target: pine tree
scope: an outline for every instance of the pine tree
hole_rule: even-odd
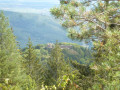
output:
[[[99,87],[101,85],[98,85],[97,90],[98,88],[98,87],[101,89],[105,89],[109,87],[109,89],[115,88],[112,90],[116,89],[117,86],[120,81],[118,78],[120,76],[118,73],[120,73],[119,70],[119,64],[117,63],[120,63],[119,50],[120,50],[118,46],[120,46],[119,40],[120,41],[119,37],[120,33],[120,9],[120,4],[119,0],[113,1],[115,0],[98,0],[94,1],[90,0],[85,0],[85,2],[81,0],[81,1],[74,0],[70,0],[70,2],[68,3],[61,3],[61,5],[52,9],[51,8],[51,13],[57,18],[62,19],[62,25],[67,28],[69,33],[68,34],[69,37],[74,40],[83,40],[87,42],[92,41],[94,46],[93,45],[94,55],[94,63],[93,67],[96,71],[96,76],[95,80],[99,81],[94,83],[96,86],[99,82],[100,83],[102,84],[101,87]],[[116,77],[116,73],[117,75],[118,77]],[[114,46],[115,44],[116,46],[116,47]],[[66,0],[62,0],[64,1]],[[77,30],[76,28],[77,26]],[[113,83],[114,81],[114,85]]]

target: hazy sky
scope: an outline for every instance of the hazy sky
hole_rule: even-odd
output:
[[[50,8],[54,7],[55,6],[59,5],[59,0],[0,0],[0,10],[4,10],[11,11],[19,12],[32,13],[48,13]]]
[[[60,1],[58,0],[0,0],[0,2],[5,1],[7,1],[10,2],[8,1],[13,2],[54,2],[58,3]]]

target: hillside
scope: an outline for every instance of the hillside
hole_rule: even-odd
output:
[[[15,36],[16,34],[17,40],[18,42],[19,40],[19,42],[21,46],[21,47],[25,47],[27,40],[28,42],[28,37],[31,37],[32,40],[34,45],[41,44],[50,43],[54,43],[57,39],[60,42],[74,42],[67,37],[65,29],[59,24],[59,21],[55,20],[52,16],[48,15],[48,16],[38,14],[19,13],[7,11],[4,11],[5,15],[9,18],[10,24],[13,28]],[[81,44],[82,46],[82,43],[78,43]]]
[[[71,59],[69,60],[74,60],[82,64],[88,64],[92,61],[89,60],[92,58],[92,51],[88,49],[77,44],[69,43],[59,43],[60,48],[62,49],[62,53],[64,54],[65,60]],[[35,50],[38,54],[37,53],[38,57],[42,57],[42,61],[43,60],[47,59],[50,55],[51,54],[51,50],[54,48],[55,44],[51,44],[53,43],[49,44],[41,44],[34,46]],[[26,50],[26,48],[25,48],[21,51],[25,52]]]

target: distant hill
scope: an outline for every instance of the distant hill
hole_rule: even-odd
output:
[[[20,13],[7,11],[4,11],[5,15],[9,18],[10,24],[13,28],[15,36],[16,34],[17,40],[18,42],[19,40],[19,42],[21,46],[21,47],[25,47],[26,44],[28,40],[28,37],[31,37],[32,41],[34,45],[40,44],[51,43],[55,43],[57,39],[60,42],[74,42],[67,37],[65,29],[59,24],[59,21],[58,21],[53,17],[49,15],[48,16],[37,14]],[[78,43],[82,45],[84,43]]]
[[[82,64],[90,64],[91,63],[92,55],[92,50],[89,49],[81,46],[77,44],[73,43],[69,43],[63,42],[61,43],[59,43],[59,45],[62,50],[62,52],[64,55],[65,60],[69,60],[67,59],[72,60],[74,60]],[[54,43],[51,43],[47,44],[39,44],[35,46],[34,46],[36,54],[37,52],[38,59],[40,57],[42,61],[44,60],[48,60],[51,54],[51,50],[54,48],[55,44]],[[28,47],[26,47],[22,49],[22,52],[25,53],[26,52],[26,48]]]
[[[89,49],[81,46],[77,44],[69,43],[65,43],[61,42],[63,43],[59,43],[60,48],[61,48],[65,58],[65,60],[70,59],[71,60],[75,60],[80,63],[83,64],[89,64],[91,61],[92,55],[92,51]],[[54,47],[55,44],[43,44],[45,45],[41,44],[40,46],[40,44],[34,47],[38,52],[39,50],[42,51],[46,52],[43,50],[47,50],[50,56],[51,51]],[[26,48],[23,49],[23,50],[24,51]],[[38,55],[40,56],[39,53]]]

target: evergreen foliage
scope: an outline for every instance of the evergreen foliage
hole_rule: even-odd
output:
[[[93,61],[90,59],[94,58],[92,56],[92,50],[89,49],[85,47],[81,46],[77,44],[71,43],[59,43],[60,48],[62,49],[62,53],[64,54],[64,58],[66,61],[69,57],[70,60],[74,60],[82,64],[89,64]],[[38,52],[38,57],[40,55],[41,56],[41,60],[47,60],[51,53],[52,48],[48,48],[47,44],[40,44],[34,47],[37,52]],[[65,46],[65,48],[61,48],[61,46]],[[23,51],[24,53],[24,50],[27,48],[24,48]],[[71,48],[66,48],[69,47]]]
[[[52,49],[50,57],[47,63],[48,65],[48,72],[47,70],[48,74],[47,77],[48,77],[46,82],[44,83],[47,85],[57,85],[58,80],[61,78],[62,78],[62,76],[67,74],[71,72],[69,65],[65,62],[64,57],[64,56],[61,49],[58,44],[58,42],[56,42],[55,47]]]
[[[4,90],[6,90],[18,86],[22,88],[26,87],[23,85],[26,83],[25,80],[26,74],[23,73],[24,69],[22,66],[22,59],[23,59],[20,54],[17,48],[16,39],[15,41],[15,36],[13,34],[12,28],[10,28],[9,23],[7,18],[5,17],[3,12],[1,12],[0,15],[0,82],[1,86],[0,87],[3,89],[4,88],[8,88]],[[3,84],[3,87],[2,86]]]
[[[89,48],[83,47],[81,46],[76,44],[76,45],[69,44],[73,46],[72,47],[71,49],[63,49],[63,51],[62,51],[65,57],[66,60],[69,56],[70,61],[71,60],[74,60],[82,64],[90,64],[92,60],[90,59],[94,58],[92,56],[92,50],[87,49]],[[67,44],[62,44],[65,45]]]
[[[119,0],[118,1],[104,0],[98,0],[94,1],[90,0],[85,0],[85,2],[81,0],[81,1],[74,0],[70,0],[70,2],[68,3],[60,3],[62,4],[58,7],[57,7],[51,9],[51,13],[57,18],[61,19],[62,21],[62,25],[67,28],[69,33],[68,35],[71,39],[76,40],[83,40],[87,42],[92,41],[94,44],[93,50],[94,50],[94,61],[93,67],[91,64],[92,69],[95,69],[96,74],[95,75],[95,79],[96,83],[94,89],[104,89],[115,90],[119,88],[118,86],[119,80],[119,75],[118,73],[120,73],[118,68],[119,68],[120,59],[119,54],[119,47],[117,46],[120,46],[119,40],[120,26],[120,4]],[[115,49],[116,47],[112,45],[116,45],[117,47],[117,49]],[[117,73],[118,77],[115,76],[116,74]],[[65,0],[62,1],[66,2]],[[113,69],[117,68],[116,69],[116,70]]]
[[[94,83],[94,79],[93,79],[95,75],[94,69],[93,71],[88,65],[81,64],[75,61],[71,61],[72,66],[79,71],[75,74],[78,75],[75,77],[78,77],[74,80],[77,85],[78,85],[80,89],[84,90],[88,90],[88,89],[92,88],[92,87]]]
[[[8,19],[5,17],[3,12],[0,13],[0,90],[120,90],[120,32],[120,1],[100,0],[96,1],[88,0],[81,1],[73,0],[60,0],[60,6],[55,8],[51,9],[51,13],[57,18],[62,19],[62,24],[69,32],[68,36],[72,39],[81,41],[82,40],[87,42],[92,41],[93,45],[92,51],[88,49],[75,44],[65,43],[60,43],[56,42],[56,43],[52,48],[47,47],[47,45],[39,45],[33,47],[31,39],[29,37],[28,43],[26,48],[22,50],[18,49],[16,39],[13,33],[12,29],[9,25]],[[94,52],[92,57],[91,52]]]
[[[23,55],[25,59],[24,63],[25,65],[27,75],[29,75],[31,79],[35,81],[36,84],[39,88],[39,84],[43,81],[39,81],[43,79],[41,79],[42,77],[42,76],[40,72],[44,71],[42,69],[42,67],[40,57],[38,59],[37,54],[33,46],[30,38],[29,38],[27,46],[28,46]]]

